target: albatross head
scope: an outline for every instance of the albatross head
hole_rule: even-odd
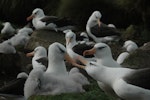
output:
[[[69,61],[68,59],[71,59],[67,53],[65,47],[61,44],[57,42],[56,42],[52,44],[51,44],[48,49],[48,69],[47,67],[46,73],[53,73],[54,76],[54,74],[61,75],[68,75],[65,63],[64,61],[65,59]]]
[[[68,32],[67,32],[65,36],[66,42],[66,46],[72,45],[71,46],[73,47],[76,43],[76,34],[74,32],[70,31]]]
[[[37,8],[33,10],[32,14],[28,17],[27,16],[27,21],[29,21],[33,19],[34,18],[40,18],[45,16],[44,11],[42,9],[38,8]]]
[[[100,19],[102,16],[100,12],[98,11],[94,11],[90,17],[89,18],[88,22],[87,23],[87,27],[92,27],[96,25],[100,26],[101,22],[100,24]]]
[[[7,27],[12,25],[9,23],[11,22],[6,22],[2,23],[3,26],[7,26]]]
[[[34,51],[33,51],[29,53],[27,53],[27,55],[28,57],[33,56],[39,58],[43,57],[47,57],[47,52],[45,48],[41,46],[39,46],[35,48]]]
[[[95,45],[92,49],[84,51],[83,55],[93,55],[97,58],[103,58],[112,56],[110,47],[106,44],[104,43],[99,43],[95,44]]]
[[[51,59],[58,61],[56,60],[60,60],[58,59],[62,60],[64,59],[65,52],[66,54],[66,50],[65,47],[61,44],[56,42],[52,44],[51,44],[48,49],[48,55],[49,59],[50,59],[53,60]]]
[[[76,63],[74,61],[68,54],[65,47],[61,44],[57,42],[56,42],[52,44],[51,44],[48,49],[48,58],[52,61],[64,61],[65,60],[71,63],[72,64]]]

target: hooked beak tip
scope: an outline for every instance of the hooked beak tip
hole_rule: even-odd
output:
[[[100,28],[101,24],[100,19],[98,19],[97,23],[98,21],[98,25]]]
[[[34,17],[34,15],[32,15],[28,17],[27,16],[26,20],[29,21],[33,19]]]
[[[27,57],[30,57],[34,56],[34,52],[31,52],[26,54]]]

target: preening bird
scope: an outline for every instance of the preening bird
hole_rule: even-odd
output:
[[[97,43],[102,42],[106,42],[119,41],[120,38],[119,37],[120,33],[116,30],[116,28],[109,27],[101,22],[100,20],[102,16],[102,14],[98,11],[94,11],[89,18],[86,25],[86,30],[89,36],[90,37]]]

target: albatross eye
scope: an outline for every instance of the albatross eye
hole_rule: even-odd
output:
[[[95,16],[96,19],[99,19],[97,18],[99,17]]]
[[[38,11],[34,13],[35,15],[39,12]]]

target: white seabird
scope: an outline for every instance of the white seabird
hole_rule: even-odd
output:
[[[96,43],[93,48],[89,50],[85,50],[83,53],[83,55],[94,55],[96,59],[97,63],[101,64],[105,66],[112,67],[121,67],[121,65],[119,64],[113,59],[111,50],[109,46],[107,44],[103,43]]]
[[[76,57],[77,59],[77,56],[83,56],[83,51],[89,49],[93,47],[93,43],[92,45],[85,44],[87,43],[81,44],[76,42],[76,34],[70,30],[70,31],[67,32],[65,36],[66,42],[66,46],[67,52],[70,56],[71,57],[75,60],[77,61]],[[92,57],[91,55],[90,57]]]
[[[136,50],[137,48],[138,50],[138,45],[134,42],[130,40],[129,40],[125,41],[125,42],[123,46],[126,50],[127,51],[130,53]]]
[[[96,80],[108,85],[114,92],[116,96],[117,96],[121,99],[126,100],[149,100],[150,96],[150,85],[149,87],[150,78],[149,80],[150,74],[150,68],[140,69],[134,70],[136,69],[124,68],[115,68],[117,67],[112,68],[102,65],[99,64],[95,62],[89,62],[82,58],[79,58],[79,59],[85,66],[80,67],[86,70],[86,71],[90,76]]]
[[[37,67],[33,69],[29,75],[29,76],[25,84],[24,90],[24,94],[26,98],[30,97],[32,95],[47,95],[49,94],[54,95],[64,93],[80,92],[84,92],[84,90],[82,87],[82,85],[76,82],[70,77],[69,76],[68,72],[67,72],[64,60],[65,59],[72,63],[73,65],[77,65],[69,56],[66,51],[65,47],[62,45],[58,43],[54,43],[50,45],[48,49],[48,57],[49,61],[47,70],[45,72],[41,67]]]
[[[3,29],[1,30],[1,34],[4,35],[13,36],[15,34],[15,30],[12,26],[10,22],[5,22],[1,25],[4,25]]]
[[[123,48],[127,49],[126,50],[125,52],[121,53],[118,57],[116,61],[118,62],[116,63],[122,64],[127,57],[134,51],[137,49],[138,49],[138,47],[136,43],[130,40],[128,40],[124,42]]]
[[[122,53],[118,56],[116,61],[117,61],[118,64],[122,64],[126,58],[130,55],[128,52],[124,52]]]
[[[15,54],[16,53],[16,49],[15,48],[10,41],[11,40],[7,40],[1,43],[0,44],[0,53],[9,54]]]
[[[98,64],[114,68],[115,67],[121,68],[121,65],[119,64],[113,59],[110,47],[106,44],[104,43],[98,43],[96,44],[95,44],[93,48],[89,50],[84,51],[84,54],[82,55],[94,55],[97,63]],[[100,88],[106,93],[111,95],[115,95],[114,91],[106,84],[102,83],[104,82],[97,81]]]
[[[20,28],[22,29],[18,30],[17,34],[10,38],[10,40],[13,46],[22,46],[27,45],[25,44],[29,41],[30,37],[31,33],[32,35],[33,30],[30,28],[29,28],[23,27],[25,28]]]
[[[75,67],[76,68],[72,68],[69,72],[69,77],[75,81],[77,83],[78,83],[82,85],[86,85],[90,84],[88,80],[84,75],[80,73],[79,69]]]
[[[42,47],[43,46],[39,46],[35,48],[34,51],[31,52],[26,54],[28,58],[29,57],[33,56],[32,60],[32,64],[33,68],[40,67],[41,64],[41,66],[45,65],[46,68],[48,64],[47,52],[46,48]]]
[[[62,18],[62,19],[55,16],[47,16],[45,15],[43,10],[39,8],[35,8],[37,9],[34,9],[31,16],[27,17],[27,21],[31,20],[32,18],[32,23],[36,30],[37,29],[48,29],[57,31],[60,30],[64,31],[62,30],[64,29],[66,28],[64,27],[69,28],[69,26],[71,27],[73,23],[69,20],[65,18]]]
[[[90,38],[91,37],[96,43],[101,42],[108,42],[115,41],[119,41],[119,37],[118,37],[120,33],[114,28],[110,27],[109,27],[101,22],[100,19],[102,16],[100,12],[98,11],[94,11],[90,17],[89,18],[86,25],[86,30]]]

